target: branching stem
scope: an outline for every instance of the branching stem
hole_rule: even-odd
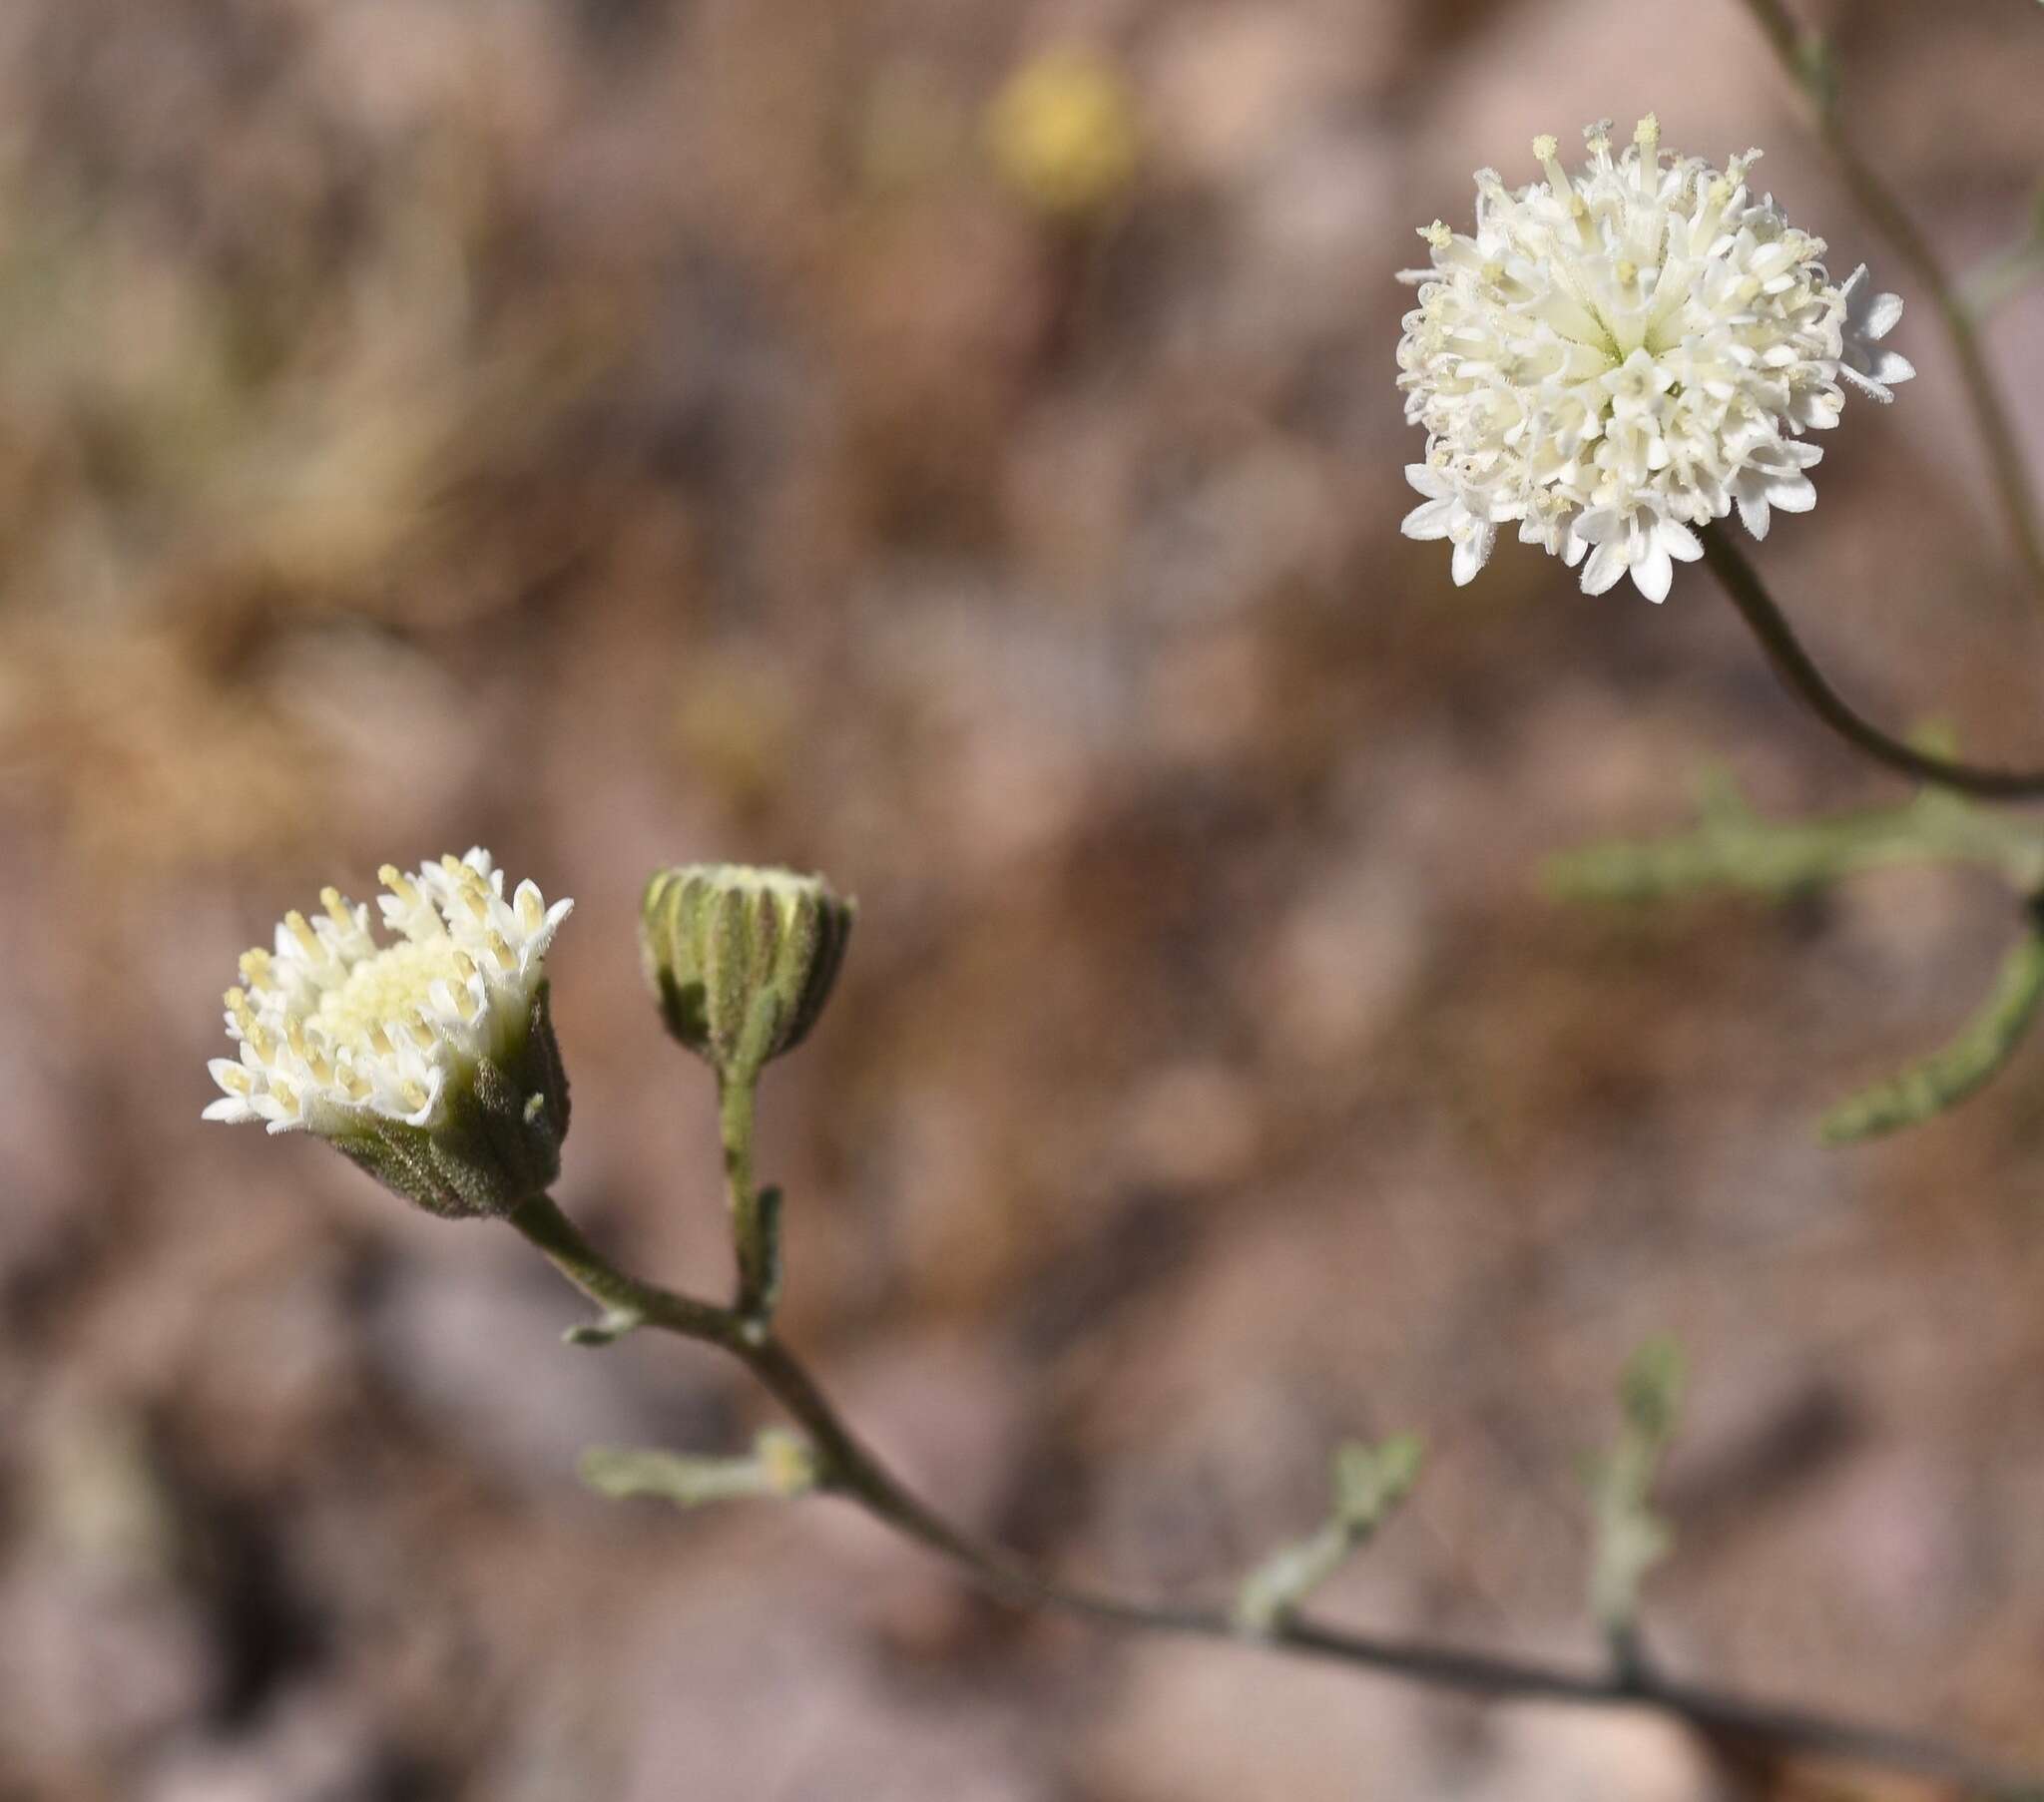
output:
[[[717,1347],[739,1360],[810,1436],[822,1486],[849,1500],[898,1533],[948,1561],[993,1595],[1016,1605],[1053,1609],[1107,1625],[1230,1641],[1290,1655],[1329,1660],[1480,1698],[1651,1710],[1681,1720],[1722,1751],[1769,1758],[1823,1758],[1927,1776],[1989,1802],[2039,1802],[2044,1778],[2009,1771],[1941,1743],[1835,1718],[1739,1697],[1669,1679],[1647,1664],[1597,1676],[1516,1659],[1352,1632],[1297,1613],[1262,1630],[1245,1625],[1231,1608],[1151,1603],[1075,1586],[1040,1574],[1006,1551],[978,1541],[923,1503],[855,1436],[804,1366],[776,1334],[726,1309],[634,1279],[612,1265],[546,1195],[515,1209],[508,1219],[575,1286],[610,1313],[632,1312],[644,1322]]]
[[[1783,67],[1809,103],[1816,131],[1858,205],[1931,298],[1952,350],[1987,459],[1998,498],[2035,596],[2044,603],[2044,526],[2021,446],[1985,357],[1974,312],[1944,272],[1933,249],[1905,209],[1855,148],[1842,127],[1833,66],[1821,39],[1799,29],[1782,0],[1744,0]]]

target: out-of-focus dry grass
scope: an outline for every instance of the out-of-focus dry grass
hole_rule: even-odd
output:
[[[685,1520],[591,1501],[568,1475],[586,1440],[735,1441],[755,1401],[684,1347],[559,1348],[576,1306],[500,1232],[410,1216],[317,1146],[200,1126],[218,999],[237,950],[315,886],[478,840],[579,905],[558,953],[558,1013],[578,1099],[562,1198],[634,1257],[698,1288],[724,1283],[707,1094],[638,993],[632,904],[655,861],[732,854],[822,867],[863,900],[859,942],[831,1017],[767,1093],[768,1170],[790,1186],[791,1322],[880,1444],[960,1513],[1073,1570],[1209,1593],[1314,1511],[1332,1438],[1410,1424],[1435,1448],[1418,1502],[1332,1600],[1375,1626],[1588,1657],[1576,1476],[1627,1348],[1665,1326],[1691,1346],[1696,1405],[1667,1499],[1685,1547],[1653,1591],[1669,1662],[2040,1756],[2044,1443],[2036,1059],[1960,1114],[1896,1143],[1838,1155],[1810,1142],[1817,1107],[1959,1019],[2002,942],[2004,899],[1957,877],[1896,875],[1788,912],[1564,913],[1532,893],[1541,851],[1678,817],[1695,767],[1718,756],[1784,806],[1875,792],[1788,706],[1697,575],[1662,609],[1581,598],[1551,562],[1508,547],[1472,592],[1394,531],[1413,450],[1389,378],[1411,225],[1465,212],[1472,165],[1516,166],[1533,131],[1657,107],[1673,142],[1713,152],[1764,142],[1775,192],[1881,270],[1734,3],[797,4],[14,0],[0,24],[0,1795],[44,1799],[659,1798],[1234,1802],[1246,1797],[1704,1798],[1715,1780],[1671,1729],[1453,1706],[1358,1678],[1008,1618],[829,1507]],[[1813,519],[1786,522],[1764,556],[1840,679],[1889,717],[1947,709],[1981,752],[2036,753],[2039,632],[2007,577],[1944,355],[1920,306],[1900,332],[1924,379],[1836,435]],[[1860,130],[1956,261],[1994,247],[2038,163],[2032,17],[1886,3],[1836,11]],[[988,106],[1017,68],[1075,42],[1120,73],[1137,128],[1125,191],[1018,189],[989,162]],[[2044,332],[2034,303],[1999,321],[1996,347],[2033,422]]]

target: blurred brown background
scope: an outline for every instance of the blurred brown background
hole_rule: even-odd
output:
[[[398,1798],[1161,1802],[1434,1797],[1687,1802],[1726,1791],[1671,1727],[1448,1702],[1369,1678],[1006,1615],[834,1504],[699,1515],[598,1503],[571,1476],[590,1440],[735,1447],[761,1410],[728,1367],[674,1342],[564,1350],[579,1303],[505,1231],[410,1214],[317,1144],[200,1124],[234,954],[319,887],[477,842],[577,905],[554,962],[577,1113],[561,1199],[632,1261],[698,1290],[727,1282],[707,1081],[664,1041],[635,967],[635,895],[657,861],[734,855],[821,868],[863,903],[847,979],[814,1042],[768,1080],[766,1171],[790,1185],[791,1328],[860,1422],[940,1503],[1055,1565],[1133,1589],[1223,1595],[1246,1563],[1314,1519],[1335,1438],[1415,1426],[1433,1450],[1418,1501],[1328,1599],[1358,1624],[1587,1661],[1579,1457],[1610,1433],[1616,1368],[1654,1330],[1688,1343],[1695,1394],[1666,1498],[1684,1547],[1652,1588],[1655,1640],[1674,1667],[2044,1758],[2044,1081],[2035,1049],[1984,1100],[1903,1139],[1843,1154],[1813,1145],[1815,1112],[1959,1022],[2007,938],[2009,898],[1985,880],[1901,873],[1784,911],[1718,901],[1633,915],[1559,908],[1533,886],[1544,851],[1681,820],[1698,766],[1723,758],[1775,808],[1888,798],[1788,705],[1699,572],[1660,611],[1508,544],[1473,590],[1450,590],[1446,547],[1400,541],[1408,431],[1391,376],[1414,225],[1468,219],[1476,164],[1526,179],[1531,134],[1658,108],[1672,146],[1717,156],[1762,143],[1765,187],[1911,303],[1895,341],[1923,371],[1890,411],[1853,399],[1806,519],[1782,519],[1761,559],[1844,687],[1891,721],[1944,711],[1983,755],[2038,755],[2044,659],[1929,310],[1839,192],[1736,0],[753,1],[10,0],[0,11],[0,1796],[66,1802],[397,1802]],[[2015,231],[2040,160],[2044,21],[2018,0],[1832,6],[1856,132],[1960,268]],[[1998,319],[1993,348],[2036,452],[2044,314],[2032,298]]]

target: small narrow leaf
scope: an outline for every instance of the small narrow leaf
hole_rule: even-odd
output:
[[[1333,1466],[1333,1516],[1353,1535],[1374,1533],[1409,1494],[1416,1483],[1423,1461],[1423,1443],[1417,1434],[1403,1432],[1375,1446],[1350,1441],[1337,1448]]]
[[[1417,1435],[1406,1433],[1375,1446],[1345,1441],[1335,1452],[1331,1467],[1331,1513],[1311,1536],[1275,1551],[1245,1578],[1237,1595],[1236,1620],[1248,1632],[1267,1633],[1294,1612],[1307,1595],[1334,1575],[1349,1557],[1366,1545],[1409,1494],[1419,1475],[1424,1449]]]
[[[613,1343],[644,1324],[644,1316],[635,1310],[618,1308],[606,1311],[599,1319],[567,1328],[562,1335],[563,1343],[583,1347],[600,1347]]]
[[[1887,1081],[1868,1089],[1833,1108],[1819,1124],[1819,1137],[1830,1145],[1849,1143],[1929,1120],[1976,1093],[2002,1068],[2028,1033],[2044,1000],[2044,932],[2032,927],[2006,955],[1988,1000],[1950,1043]]]
[[[756,1303],[761,1317],[770,1317],[777,1304],[782,1286],[782,1190],[776,1186],[767,1186],[759,1191],[756,1227],[761,1268],[761,1292]]]
[[[584,1483],[612,1500],[650,1495],[687,1509],[719,1501],[759,1498],[786,1499],[809,1493],[818,1486],[819,1472],[812,1448],[797,1435],[782,1429],[768,1429],[760,1435],[751,1456],[737,1457],[691,1455],[646,1448],[593,1447],[584,1452],[577,1468]]]
[[[1635,1646],[1640,1591],[1646,1575],[1673,1550],[1673,1531],[1653,1510],[1650,1498],[1678,1422],[1687,1373],[1680,1345],[1670,1336],[1661,1336],[1644,1343],[1627,1362],[1619,1383],[1622,1425],[1611,1450],[1592,1461],[1588,1472],[1595,1533],[1590,1584],[1591,1606],[1615,1651],[1626,1660]]]

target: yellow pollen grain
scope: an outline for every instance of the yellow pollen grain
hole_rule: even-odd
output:
[[[1549,133],[1536,136],[1532,143],[1532,153],[1536,161],[1544,163],[1557,157],[1559,146],[1558,139]]]
[[[1656,115],[1650,112],[1638,122],[1634,137],[1636,144],[1649,151],[1657,150],[1661,137],[1661,128]]]

